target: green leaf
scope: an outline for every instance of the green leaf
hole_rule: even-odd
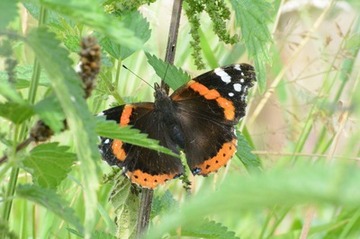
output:
[[[5,80],[0,80],[0,95],[1,95],[7,99],[9,101],[14,102],[20,104],[24,104],[25,102],[15,89],[9,82],[4,79]]]
[[[136,234],[137,217],[139,208],[140,198],[131,187],[132,187],[130,180],[129,180],[120,173],[116,175],[114,187],[111,194],[110,201],[115,209],[116,217],[116,223],[118,226],[116,234],[117,238],[134,238]]]
[[[214,214],[219,217],[234,218],[241,212],[252,211],[256,212],[265,208],[272,208],[278,205],[289,207],[299,205],[310,204],[333,205],[334,210],[339,207],[360,208],[360,192],[359,188],[360,174],[360,170],[355,163],[326,165],[322,164],[311,164],[298,162],[295,168],[283,168],[273,169],[261,174],[248,175],[228,174],[221,186],[215,190],[212,190],[208,187],[201,188],[199,192],[184,204],[177,210],[173,210],[161,218],[161,227],[151,228],[149,234],[148,238],[159,238],[166,233],[175,230],[180,227],[184,228],[198,224],[201,219]],[[224,195],[226,195],[226,202],[224,202]]]
[[[128,29],[127,26],[116,18],[106,14],[103,10],[100,0],[84,0],[80,1],[72,0],[63,1],[55,0],[41,0],[40,2],[49,9],[57,12],[75,21],[91,27],[95,29],[95,30],[108,36],[117,43],[133,49],[140,49],[142,46],[142,42],[136,37],[134,32]]]
[[[166,190],[164,193],[160,194],[159,193],[155,194],[155,196],[152,203],[151,212],[151,217],[154,217],[163,213],[164,212],[178,207],[178,203],[174,198],[172,194],[171,194],[169,190]]]
[[[165,62],[155,56],[148,53],[146,53],[146,55],[148,59],[149,64],[153,67],[156,72],[156,74],[168,84],[171,89],[175,90],[189,81],[190,77],[189,75],[182,70],[176,67],[175,66]]]
[[[54,95],[50,96],[49,96],[42,100],[38,102],[35,106],[35,112],[39,115],[40,119],[44,121],[44,123],[52,129],[55,133],[59,133],[64,127],[64,121],[65,117],[60,104],[58,100],[56,99]]]
[[[26,184],[24,185],[18,185],[16,189],[16,196],[22,198],[29,200],[44,207],[52,212],[68,223],[74,226],[78,231],[82,231],[83,229],[82,225],[80,224],[80,220],[75,214],[72,208],[70,208],[68,203],[59,195],[53,190],[45,188],[40,187],[35,185]]]
[[[1,0],[0,3],[0,30],[2,30],[6,28],[8,24],[18,16],[17,11],[18,11],[17,6],[17,0]]]
[[[22,103],[22,104],[10,102],[5,102],[7,103],[0,103],[0,116],[5,118],[11,121],[16,124],[20,124],[31,117],[34,113],[33,107],[30,105],[26,103]]]
[[[246,140],[244,136],[237,132],[238,137],[237,150],[236,154],[240,159],[249,172],[260,172],[261,170],[261,162],[259,158],[251,152],[253,150]]]
[[[136,37],[141,40],[143,45],[150,37],[151,33],[150,27],[149,29],[149,24],[146,20],[137,10],[126,15],[121,17],[122,21],[128,29],[133,31]],[[104,50],[108,52],[113,58],[123,60],[135,52],[136,50],[122,46],[116,43],[108,37],[104,37],[99,41]]]
[[[27,38],[27,42],[36,54],[36,56],[42,66],[46,71],[51,81],[52,88],[63,110],[66,117],[70,132],[73,138],[75,151],[81,164],[80,170],[80,174],[82,178],[81,182],[83,187],[84,196],[85,226],[85,238],[90,236],[96,222],[96,213],[97,197],[96,193],[98,184],[95,161],[99,159],[100,157],[97,147],[97,136],[95,132],[95,124],[93,115],[89,111],[86,103],[83,97],[84,93],[80,79],[72,67],[72,61],[68,58],[68,53],[65,49],[60,47],[60,42],[55,38],[55,34],[49,32],[43,28],[36,28],[31,31]]]
[[[191,224],[190,226],[181,228],[181,235],[185,237],[198,238],[206,238],[227,239],[238,239],[240,238],[236,237],[234,232],[230,231],[224,226],[220,223],[215,223],[217,222],[206,220],[208,219],[202,219],[200,223],[193,226]],[[175,232],[173,235],[177,235]]]
[[[59,146],[58,143],[50,143],[46,144],[41,144],[31,150],[30,155],[26,157],[23,163],[30,171],[32,175],[34,182],[42,187],[50,188],[54,189],[60,184],[62,180],[66,178],[68,174],[71,170],[71,166],[72,166],[76,159],[75,154],[68,152],[69,147],[63,146]]]
[[[91,239],[117,239],[116,237],[108,233],[107,233],[100,231],[95,231],[92,236]]]
[[[266,77],[266,70],[265,65],[270,62],[269,49],[269,43],[271,43],[271,35],[268,28],[268,24],[272,22],[272,14],[273,10],[270,3],[266,1],[260,0],[230,0],[231,3],[235,11],[237,23],[241,26],[242,38],[246,46],[250,56],[254,57],[255,63],[255,68],[257,72],[257,78],[260,89],[263,90],[265,89]]]
[[[16,89],[22,89],[27,88],[29,87],[33,72],[33,65],[17,65],[15,69],[16,75],[16,79],[17,77],[15,84]],[[45,72],[41,72],[39,81],[39,85],[48,87],[50,84],[49,85],[49,80],[46,75]],[[8,79],[8,74],[4,71],[0,71],[0,86],[3,82],[7,83]],[[5,90],[3,91],[7,91],[9,90]]]
[[[96,131],[98,135],[109,138],[118,139],[124,142],[135,145],[151,149],[167,154],[171,155],[175,157],[180,157],[176,154],[169,149],[165,147],[159,145],[159,143],[157,140],[148,138],[146,134],[140,133],[140,130],[134,128],[126,127],[121,127],[114,121],[108,121],[98,118],[96,126]]]

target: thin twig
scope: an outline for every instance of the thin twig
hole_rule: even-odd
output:
[[[181,12],[182,0],[174,0],[172,14],[171,21],[169,29],[168,40],[166,52],[165,61],[169,63],[169,64],[173,64],[174,62],[176,48],[178,32],[180,21]],[[140,203],[140,207],[138,216],[137,233],[137,238],[141,238],[148,228],[150,216],[152,199],[153,197],[153,189],[142,189],[142,194]],[[167,94],[169,91],[169,87],[163,80],[161,83],[161,87],[166,90]]]
[[[31,137],[28,137],[27,139],[23,141],[18,145],[17,146],[15,151],[17,152],[27,147],[30,143],[34,141],[35,140]],[[9,156],[5,155],[0,159],[0,164],[1,164],[7,161],[8,157]]]

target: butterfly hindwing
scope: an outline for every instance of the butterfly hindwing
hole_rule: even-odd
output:
[[[122,168],[131,181],[143,187],[149,188],[153,188],[162,183],[177,176],[182,174],[183,170],[182,164],[179,158],[146,148],[122,142],[121,140],[115,139],[102,138],[100,148],[104,159],[111,165],[116,165]],[[143,133],[147,133],[149,138],[158,140],[160,145],[172,149],[175,153],[179,153],[176,146],[167,136],[169,134],[164,134],[165,129],[162,124],[159,124],[157,112],[154,109],[154,103],[138,103],[132,104],[124,105],[109,109],[103,112],[107,120],[115,120],[121,126],[131,125],[133,127],[138,129]]]

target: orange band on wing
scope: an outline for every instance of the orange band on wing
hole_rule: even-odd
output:
[[[201,164],[197,165],[196,168],[200,168],[201,170],[199,174],[202,175],[206,175],[212,172],[213,172],[217,171],[220,167],[225,166],[227,163],[233,156],[236,151],[236,146],[237,142],[236,138],[231,141],[223,144],[219,151],[218,152],[214,157],[208,159]]]
[[[123,126],[127,125],[129,124],[131,115],[133,110],[133,106],[131,105],[125,105],[121,115],[120,121],[120,125]]]
[[[127,155],[124,149],[123,148],[123,143],[122,141],[118,139],[114,139],[112,143],[112,151],[113,153],[119,161],[124,161]],[[133,106],[131,105],[125,105],[123,109],[122,113],[120,117],[120,121],[119,125],[121,126],[125,126],[129,124],[131,115],[133,110]]]
[[[126,153],[124,149],[123,148],[123,143],[122,141],[118,139],[114,139],[112,143],[112,151],[116,158],[120,161],[124,161],[126,157]]]
[[[131,171],[126,172],[127,177],[129,177],[132,183],[139,185],[144,188],[148,188],[152,189],[158,186],[159,185],[164,183],[169,180],[174,178],[177,174],[167,174],[153,175],[146,173],[145,173],[140,170],[136,170],[133,172],[129,172]]]
[[[194,81],[190,81],[188,84],[189,87],[196,92],[197,92],[206,99],[211,100],[216,100],[216,101],[221,108],[223,108],[225,117],[228,120],[234,120],[235,116],[235,108],[232,102],[223,97],[222,98],[220,94],[217,90],[213,89],[211,90],[202,84]]]

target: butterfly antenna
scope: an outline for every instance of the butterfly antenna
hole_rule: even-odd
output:
[[[154,87],[138,75],[124,65],[121,66],[130,72],[138,78],[149,86],[153,89],[154,89]]]

